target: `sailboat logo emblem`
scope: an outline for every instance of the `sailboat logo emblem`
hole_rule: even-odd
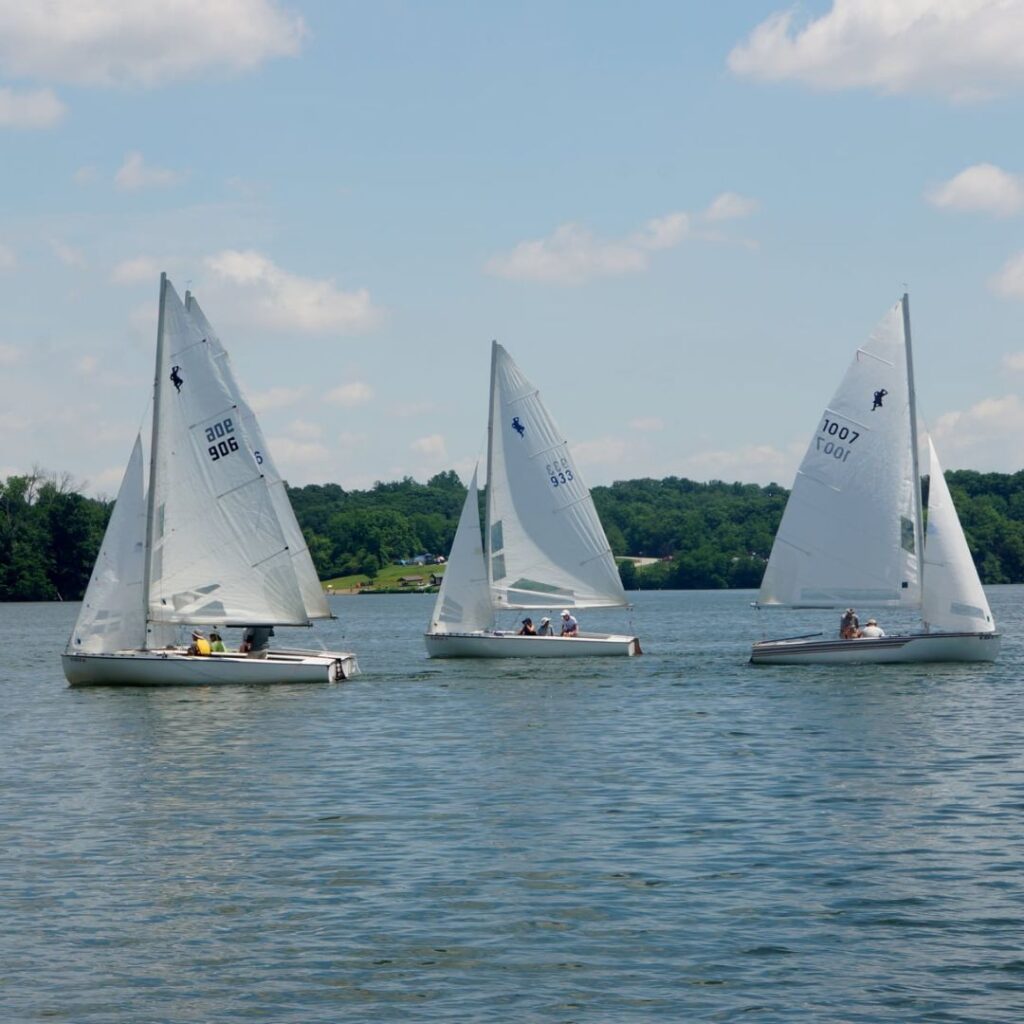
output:
[[[525,433],[525,426],[521,422],[518,416],[513,418],[512,423],[512,428],[518,433],[520,437],[524,437]]]
[[[183,379],[180,375],[180,366],[176,365],[171,368],[170,379],[179,394],[183,383]]]
[[[871,411],[874,411],[879,408],[883,407],[883,399],[889,393],[884,389],[879,389],[873,393],[873,403]]]

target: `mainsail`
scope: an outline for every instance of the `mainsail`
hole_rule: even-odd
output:
[[[927,628],[945,631],[993,632],[995,628],[990,609],[971,555],[933,444],[929,437],[929,498],[924,563],[925,584],[922,605],[922,617]]]
[[[541,401],[537,389],[527,380],[503,347],[495,342],[492,347],[487,540],[487,565],[493,605],[497,608],[544,609],[560,606],[583,608],[627,605],[626,598],[615,561],[588,490],[572,458],[568,445]]]
[[[250,436],[237,395],[224,383],[216,351],[185,309],[173,287],[163,275],[154,404],[153,446],[148,514],[148,620],[157,623],[307,625],[308,619],[293,563],[263,470],[253,455],[258,446]]]
[[[225,387],[234,397],[239,420],[250,443],[253,456],[260,467],[270,492],[272,502],[293,562],[293,566],[308,619],[331,618],[331,613],[304,537],[287,494],[286,484],[277,469],[253,410],[245,398],[232,370],[230,358],[193,295],[186,293],[186,310],[210,346],[213,358]]]
[[[484,630],[492,625],[493,617],[481,535],[477,475],[475,469],[460,517],[445,573],[435,604],[430,631],[436,633],[466,632]]]
[[[830,608],[862,603],[880,607],[918,606],[921,599],[920,549],[921,545],[920,496],[915,445],[916,436],[906,297],[893,307],[856,354],[835,395],[824,410],[799,470],[764,574],[758,604]]]
[[[143,481],[143,459],[141,439],[137,437],[131,454],[69,644],[69,652],[98,654],[144,647],[146,632],[143,592],[146,508]]]

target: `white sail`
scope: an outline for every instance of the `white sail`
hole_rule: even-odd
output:
[[[331,618],[331,613],[303,534],[289,500],[285,483],[277,469],[255,415],[234,376],[229,355],[194,297],[186,292],[186,309],[209,344],[225,386],[233,396],[238,409],[238,417],[249,439],[253,455],[260,466],[269,488],[274,507],[292,558],[293,565],[308,619]]]
[[[929,437],[928,442],[930,475],[927,527],[924,556],[924,592],[922,606],[922,617],[928,629],[953,632],[991,632],[995,629],[990,609],[971,555],[933,444]]]
[[[579,608],[626,605],[627,601],[610,547],[590,496],[563,437],[541,401],[538,391],[524,376],[500,344],[492,345],[491,404],[489,431],[489,457],[487,547],[492,599],[495,608],[544,609],[562,606]]]
[[[97,654],[144,647],[146,634],[145,611],[143,592],[146,508],[143,481],[143,460],[141,440],[137,437],[132,451],[68,647],[69,652]]]
[[[903,303],[893,307],[857,352],[833,398],[823,412],[799,470],[777,534],[761,587],[759,603],[811,607],[840,607],[862,603],[877,606],[915,606],[920,603],[919,536],[919,496],[912,422],[913,406]]]
[[[474,470],[432,616],[430,631],[434,633],[467,632],[485,630],[492,625],[493,619],[480,524],[477,471]]]
[[[149,515],[148,618],[155,623],[252,624],[306,625],[308,620],[289,551],[267,483],[253,453],[256,447],[246,430],[235,395],[223,382],[214,350],[187,312],[165,276],[162,280],[160,337],[154,403],[154,430]]]

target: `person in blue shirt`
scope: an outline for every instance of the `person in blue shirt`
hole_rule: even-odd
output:
[[[578,636],[578,622],[576,618],[572,616],[567,609],[562,611],[561,616],[561,636],[565,636],[574,637]]]

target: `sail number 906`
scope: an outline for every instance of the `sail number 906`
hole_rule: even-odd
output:
[[[861,436],[859,432],[829,419],[825,418],[821,433],[815,437],[816,449],[824,454],[844,462],[848,459],[850,452],[850,447]]]
[[[206,441],[210,444],[207,450],[211,461],[215,462],[228,455],[239,450],[239,444],[237,439],[234,435],[234,426],[232,418],[227,418],[212,425],[205,430]]]
[[[572,481],[574,477],[566,458],[562,458],[546,465],[546,472],[552,486],[557,488]]]

